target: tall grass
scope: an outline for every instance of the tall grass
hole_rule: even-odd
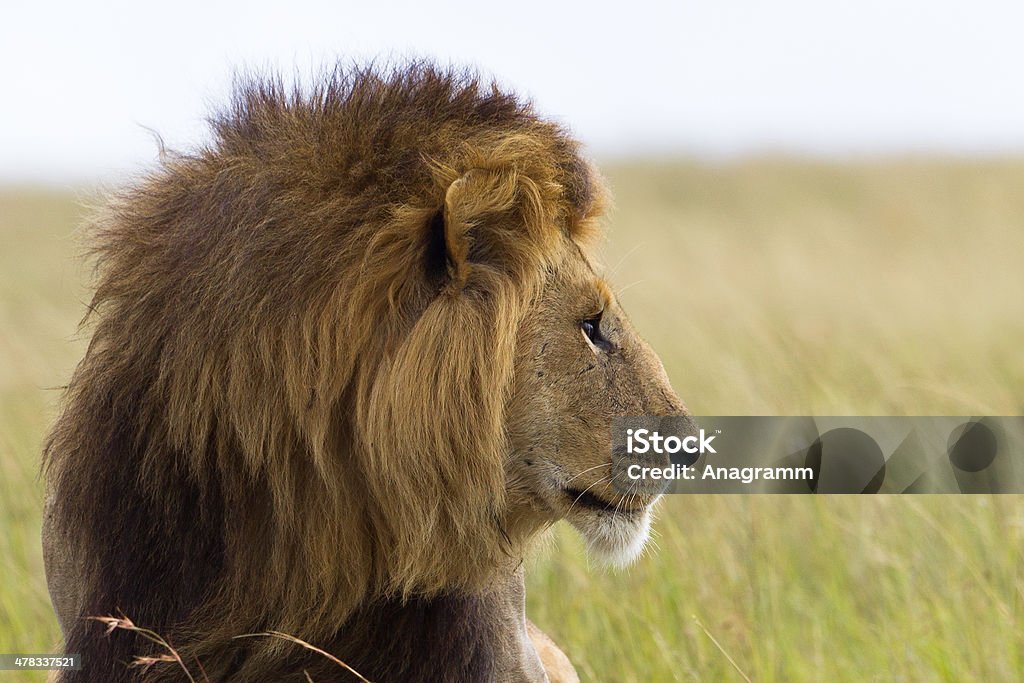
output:
[[[24,191],[0,192],[0,653],[57,653],[61,638],[49,601],[43,576],[39,536],[42,490],[38,476],[41,440],[53,415],[59,385],[66,383],[74,364],[84,349],[83,341],[75,337],[76,324],[84,309],[81,302],[86,300],[85,281],[73,234],[81,214],[73,194]],[[1,672],[1,680],[44,680],[41,673]]]
[[[830,165],[782,160],[763,160],[715,166],[682,163],[618,165],[608,173],[617,201],[605,256],[609,274],[634,322],[661,355],[677,389],[696,414],[1021,414],[1024,403],[1024,161],[916,161]],[[880,680],[1017,680],[1023,678],[1024,500],[1018,497],[828,497],[678,496],[662,504],[652,551],[627,572],[603,573],[589,568],[578,538],[561,528],[529,572],[528,612],[566,650],[588,681],[753,680],[757,681]],[[0,548],[0,652],[54,651],[60,636],[46,596],[38,538],[42,491],[37,476],[40,444],[59,392],[85,345],[74,329],[88,299],[87,272],[77,259],[78,198],[68,193],[0,191]],[[3,680],[42,680],[42,675],[7,673]]]

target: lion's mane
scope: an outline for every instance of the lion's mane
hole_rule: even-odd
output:
[[[503,408],[512,376],[516,328],[539,287],[553,241],[589,230],[587,216],[598,192],[570,137],[517,98],[471,76],[422,64],[391,70],[337,71],[307,91],[264,78],[242,78],[231,107],[212,118],[213,142],[190,154],[165,154],[159,168],[117,195],[94,223],[97,289],[91,307],[92,340],[66,392],[63,411],[44,449],[56,530],[81,569],[82,616],[122,610],[138,623],[164,631],[206,666],[248,671],[280,654],[272,640],[246,641],[246,665],[209,660],[234,635],[273,628],[312,639],[331,635],[355,612],[380,599],[480,588],[503,559],[520,551],[498,523],[504,500]],[[141,650],[139,639],[98,638],[99,626],[81,621],[67,634],[69,651],[89,650],[95,659],[125,659]]]

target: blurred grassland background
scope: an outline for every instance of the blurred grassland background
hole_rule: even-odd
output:
[[[1005,415],[1024,413],[1024,160],[923,160],[822,163],[779,158],[722,163],[621,163],[605,168],[616,199],[605,257],[609,275],[637,326],[659,352],[678,392],[696,415],[788,414]],[[588,681],[754,680],[759,681],[1007,681],[1024,679],[1024,499],[1018,496],[896,497],[677,496],[661,505],[654,549],[626,572],[591,571],[579,540],[568,528],[558,529],[529,572],[528,614],[562,646]],[[57,652],[60,636],[47,596],[38,542],[42,491],[38,475],[40,444],[65,384],[88,339],[75,330],[89,296],[89,268],[80,261],[80,220],[95,194],[10,188],[0,196],[0,652]],[[0,680],[43,680],[44,675],[0,672]]]

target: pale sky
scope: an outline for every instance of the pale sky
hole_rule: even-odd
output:
[[[692,155],[713,158],[765,153],[786,153],[834,156],[917,153],[1006,154],[1024,153],[1024,3],[1018,1],[872,0],[707,0],[679,2],[480,2],[357,2],[181,0],[173,3],[107,2],[102,9],[79,2],[6,2],[0,20],[0,181],[110,181],[152,165],[157,153],[149,128],[160,133],[170,148],[185,149],[206,138],[205,114],[227,98],[233,69],[268,66],[306,75],[337,59],[432,57],[442,62],[473,65],[533,98],[541,111],[571,127],[596,157]]]

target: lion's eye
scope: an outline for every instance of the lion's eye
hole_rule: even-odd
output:
[[[607,348],[609,344],[608,340],[603,336],[600,327],[602,313],[597,314],[580,322],[580,327],[584,334],[594,346],[601,348]]]

